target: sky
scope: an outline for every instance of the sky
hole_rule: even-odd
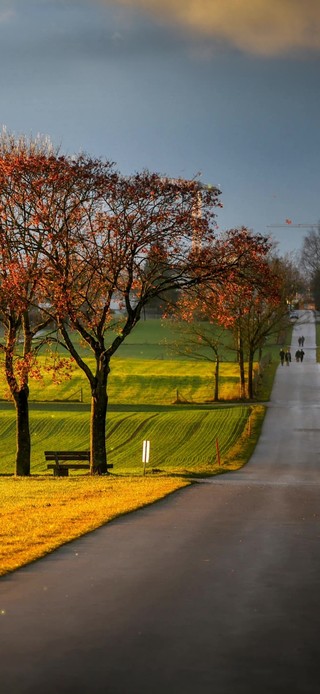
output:
[[[320,218],[320,0],[149,0],[0,0],[0,125],[17,134],[46,135],[67,154],[83,152],[115,162],[118,169],[126,175],[146,168],[170,177],[199,178],[204,183],[217,185],[222,191],[223,209],[217,212],[217,226],[222,230],[243,225],[263,234],[272,234],[280,254],[298,253],[305,236]]]

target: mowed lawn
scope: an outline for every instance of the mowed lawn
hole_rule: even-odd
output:
[[[157,319],[150,319],[140,322],[128,337],[112,359],[108,387],[109,401],[111,405],[124,404],[145,404],[170,405],[178,399],[196,404],[212,400],[214,391],[214,377],[215,363],[207,360],[214,355],[203,348],[203,360],[195,360],[183,358],[174,351],[173,346],[176,339],[181,336],[178,329],[173,327],[170,322]],[[53,358],[53,353],[41,354],[40,361],[43,376],[41,381],[30,378],[30,401],[80,400],[90,403],[90,391],[88,381],[82,371],[74,364],[69,379],[61,378],[59,385],[55,383],[49,368]],[[221,347],[220,359],[219,398],[223,400],[238,399],[240,394],[239,379],[239,370],[236,358],[236,352],[230,348],[232,338],[226,330],[226,346]],[[94,372],[95,367],[94,358],[78,337],[74,336],[81,355]],[[0,399],[7,399],[8,389],[5,379],[2,360],[2,370],[0,367]],[[270,340],[266,342],[265,349],[278,362],[279,347]],[[58,352],[65,356],[69,356],[65,351],[57,348]]]
[[[214,386],[214,365],[206,362],[193,362],[189,360],[147,360],[114,358],[111,363],[111,370],[108,383],[108,389],[109,401],[111,405],[122,404],[147,404],[170,405],[177,400],[177,394],[180,399],[193,403],[202,403],[213,398]],[[73,366],[70,379],[64,379],[58,384],[53,381],[52,374],[46,371],[47,358],[41,356],[40,361],[42,368],[42,380],[30,379],[30,401],[78,400],[82,399],[85,403],[90,403],[90,390],[88,380],[77,366]],[[220,388],[220,396],[222,400],[235,399],[239,397],[239,370],[236,363],[221,363]],[[8,389],[3,373],[0,371],[0,399],[8,398]],[[86,360],[94,372],[94,361],[91,357]]]
[[[177,472],[184,473],[214,473],[217,462],[217,445],[219,449],[222,465],[232,458],[232,452],[244,432],[252,428],[253,422],[262,418],[264,408],[257,406],[250,407],[244,405],[202,408],[174,407],[170,410],[149,408],[140,412],[130,408],[122,408],[118,411],[110,411],[107,420],[107,441],[108,459],[114,466],[113,473],[117,475],[128,474],[142,474],[142,444],[145,439],[150,440],[151,450],[149,469],[160,469],[167,473]],[[89,448],[89,426],[90,412],[87,406],[75,405],[40,405],[30,407],[30,424],[32,439],[32,461],[31,474],[47,473],[44,455],[44,450],[80,450]],[[12,407],[1,411],[0,424],[0,474],[9,474],[14,472],[15,444],[15,413]]]
[[[247,406],[216,406],[212,404],[214,385],[214,362],[164,358],[175,336],[171,327],[158,320],[141,321],[124,346],[121,353],[127,352],[127,357],[119,356],[112,359],[108,385],[109,407],[107,421],[107,446],[110,463],[114,464],[115,475],[140,470],[142,441],[147,437],[151,443],[150,466],[167,470],[203,470],[215,464],[218,444],[222,458],[228,455],[246,425],[250,412]],[[69,379],[56,383],[47,369],[51,359],[48,354],[41,355],[42,380],[30,379],[30,423],[32,442],[32,473],[45,473],[44,449],[83,449],[89,447],[90,392],[87,379],[78,367],[74,368]],[[15,443],[15,423],[13,406],[4,401],[1,406],[0,429],[0,472],[8,474],[14,470]],[[222,362],[220,369],[220,399],[226,403],[239,397],[239,369],[235,361]],[[79,342],[83,357],[94,370],[94,360]],[[7,385],[3,373],[0,382],[0,398],[6,398]],[[143,353],[142,358],[134,358],[129,355],[139,347]],[[158,358],[145,358],[156,350]],[[227,352],[234,360],[234,354]],[[183,403],[179,408],[175,403]]]

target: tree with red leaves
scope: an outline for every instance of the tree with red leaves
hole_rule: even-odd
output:
[[[211,324],[214,329],[218,325],[232,330],[234,334],[240,377],[240,397],[244,398],[246,394],[245,361],[245,353],[248,343],[248,330],[245,332],[245,322],[252,308],[263,305],[274,306],[278,301],[278,282],[271,269],[268,257],[270,246],[268,239],[263,236],[254,234],[244,227],[227,231],[217,242],[212,249],[212,279],[207,280],[184,295],[178,303],[178,316],[189,323],[193,323],[195,319],[206,321],[203,337],[208,345],[208,328]],[[252,393],[252,376],[253,362],[249,359],[249,374],[248,379],[250,396]],[[198,329],[201,333],[200,323]],[[255,343],[254,353],[257,347]]]
[[[91,211],[98,196],[99,185],[105,182],[105,175],[113,166],[82,156],[71,158],[62,157],[45,138],[29,139],[22,137],[17,138],[3,131],[0,141],[0,320],[4,327],[4,337],[0,344],[0,349],[4,356],[6,378],[17,411],[17,438],[16,475],[30,475],[30,438],[28,401],[30,376],[41,377],[36,361],[37,352],[44,340],[38,338],[39,333],[60,315],[60,307],[65,305],[66,298],[58,291],[52,292],[52,279],[49,269],[48,257],[64,267],[74,250],[75,234],[88,225]],[[52,368],[65,370],[68,359],[60,359]],[[56,338],[47,336],[45,342],[60,341]],[[59,235],[60,245],[53,246]],[[60,243],[64,233],[65,244]],[[70,228],[74,236],[71,243]]]
[[[221,349],[225,344],[226,331],[218,325],[214,327],[205,314],[204,320],[201,320],[199,312],[196,311],[192,321],[185,320],[181,320],[180,315],[180,309],[184,299],[182,297],[179,302],[175,301],[169,316],[175,331],[178,335],[178,338],[170,344],[169,348],[172,353],[178,354],[185,359],[189,359],[193,361],[205,361],[214,364],[214,376],[213,395],[212,399],[215,403],[219,401],[219,391],[220,361]]]
[[[268,337],[275,335],[286,330],[288,323],[288,306],[295,294],[299,285],[299,275],[295,267],[288,259],[284,260],[268,254],[265,266],[259,270],[259,283],[254,283],[249,291],[244,291],[240,288],[226,298],[225,303],[226,310],[233,316],[233,328],[241,375],[242,397],[246,396],[244,360],[246,355],[248,369],[247,394],[250,400],[255,397],[254,383],[254,359],[257,352],[259,353],[259,369],[261,361],[262,351]]]
[[[212,228],[214,209],[219,203],[219,191],[214,188],[202,190],[198,181],[173,180],[146,171],[129,177],[104,170],[103,165],[95,183],[95,197],[90,207],[82,203],[77,208],[78,220],[73,218],[71,224],[61,224],[52,213],[42,222],[50,228],[50,242],[44,249],[45,264],[44,289],[63,341],[69,352],[88,379],[91,390],[91,431],[90,440],[92,473],[107,473],[106,438],[106,420],[108,401],[108,380],[112,358],[139,321],[148,302],[174,289],[180,290],[197,284],[212,270],[207,258],[215,235]],[[94,355],[95,369],[91,368],[79,348],[75,333],[81,336],[83,342]],[[199,199],[199,190],[202,197],[202,217],[195,219],[195,204]],[[71,181],[63,203],[66,207],[73,187]]]
[[[220,191],[214,188],[204,189],[198,181],[173,180],[147,172],[129,177],[121,176],[110,163],[84,156],[64,157],[49,149],[9,136],[2,149],[0,167],[1,183],[0,216],[2,225],[3,315],[9,309],[8,349],[6,353],[7,378],[17,407],[19,428],[22,411],[24,424],[21,428],[25,459],[30,459],[27,454],[28,432],[27,404],[32,334],[30,330],[30,321],[25,319],[31,307],[38,306],[49,321],[54,321],[59,332],[58,339],[85,374],[90,384],[92,399],[90,446],[92,473],[107,473],[106,442],[107,385],[111,358],[140,319],[142,311],[149,301],[165,292],[197,284],[208,271],[208,249],[214,237],[212,225]],[[29,346],[24,358],[22,390],[13,377],[13,350],[16,346],[19,326],[24,328],[24,340]],[[78,345],[76,333],[95,357],[95,369],[91,368]],[[17,474],[29,474],[30,465],[20,463],[17,467]],[[201,194],[202,214],[195,214]],[[12,311],[17,326],[12,330]],[[115,317],[114,306],[119,308],[120,314]]]
[[[34,186],[38,177],[29,162],[52,156],[52,147],[48,141],[42,138],[28,140],[24,137],[16,138],[3,130],[0,140],[0,321],[3,327],[3,335],[0,342],[0,355],[2,355],[8,387],[16,409],[16,450],[15,475],[30,475],[31,444],[29,422],[29,376],[40,378],[40,374],[37,364],[37,352],[40,346],[39,334],[48,324],[49,318],[39,310],[35,312],[35,307],[40,301],[41,260],[39,243],[33,254],[28,253],[28,234],[34,223],[34,209],[26,191]]]

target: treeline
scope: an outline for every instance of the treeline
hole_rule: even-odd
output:
[[[215,224],[216,209],[220,206],[220,190],[203,185],[197,180],[172,179],[146,170],[128,177],[120,174],[111,162],[86,155],[64,156],[45,139],[18,138],[4,131],[0,139],[0,320],[4,329],[0,347],[3,354],[7,383],[17,411],[17,443],[15,475],[30,475],[31,450],[28,405],[30,375],[41,377],[37,365],[37,354],[43,343],[64,345],[68,358],[57,358],[52,364],[53,372],[68,371],[70,359],[74,360],[88,379],[92,401],[90,433],[91,473],[107,473],[106,418],[108,399],[108,379],[113,355],[135,327],[149,303],[160,297],[174,297],[174,312],[188,323],[192,323],[192,315],[206,315],[210,323],[214,315],[222,325],[236,326],[240,343],[251,330],[250,316],[269,310],[273,314],[283,304],[285,292],[280,261],[270,261],[270,244],[267,238],[242,227],[218,235]],[[76,335],[80,336],[93,355],[95,367],[91,369],[83,357]],[[259,337],[252,335],[250,358],[263,339],[262,331]],[[237,327],[247,320],[246,334]]]

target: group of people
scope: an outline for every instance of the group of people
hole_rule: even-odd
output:
[[[280,361],[282,366],[284,363],[285,362],[289,367],[289,365],[291,361],[291,353],[289,347],[286,351],[282,348],[280,351]]]
[[[302,363],[304,356],[305,353],[304,353],[303,349],[301,349],[296,351],[295,356],[297,362],[301,361]]]
[[[303,351],[303,347],[305,339],[303,335],[298,338],[299,349],[295,353],[295,358],[297,362],[302,362],[304,358],[305,352]],[[291,361],[291,355],[290,348],[285,349],[281,347],[280,354],[280,361],[283,366],[285,362],[287,366],[289,366],[289,365]]]

